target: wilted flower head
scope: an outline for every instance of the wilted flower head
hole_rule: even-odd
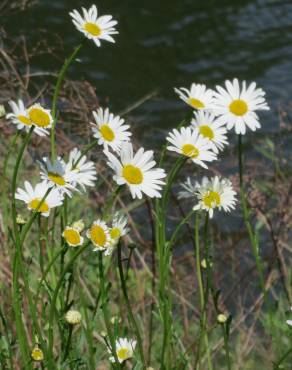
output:
[[[65,318],[68,323],[72,325],[76,325],[80,323],[82,319],[82,317],[79,311],[75,310],[70,310],[66,312]]]
[[[32,123],[34,125],[40,128],[44,129],[48,129],[52,127],[53,119],[51,113],[51,111],[42,107],[41,104],[37,103],[31,106],[27,111],[28,117]]]
[[[63,237],[68,245],[75,247],[82,245],[84,241],[84,239],[80,234],[79,228],[75,228],[72,224],[72,226],[66,226],[62,234]]]
[[[33,349],[31,353],[31,357],[33,361],[38,362],[42,362],[44,358],[43,351],[36,345]]]

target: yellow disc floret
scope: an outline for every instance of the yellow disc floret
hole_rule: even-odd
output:
[[[209,191],[205,196],[204,194],[203,201],[206,207],[211,208],[215,206],[217,206],[218,207],[221,203],[220,195],[218,192],[214,191]]]
[[[91,22],[88,22],[84,24],[84,27],[85,31],[86,31],[93,36],[97,37],[101,35],[101,28],[97,25],[96,24]]]
[[[52,181],[53,182],[58,185],[63,186],[67,183],[66,182],[62,176],[56,173],[50,172],[48,174],[48,179]]]
[[[115,135],[113,130],[108,126],[110,125],[105,124],[100,127],[100,133],[104,140],[111,142],[115,139]]]
[[[29,110],[29,117],[33,124],[40,127],[46,127],[50,125],[50,117],[47,112],[40,108],[33,108]]]
[[[66,228],[63,233],[63,236],[66,241],[69,245],[79,245],[81,240],[80,236],[79,231],[73,228]]]
[[[102,247],[105,246],[105,245],[107,241],[107,236],[103,228],[99,225],[93,225],[90,230],[90,237],[92,241],[94,244]]]
[[[45,213],[47,213],[49,211],[49,207],[47,203],[44,200],[40,207],[38,206],[41,202],[41,199],[37,198],[33,198],[28,204],[28,207],[31,209],[36,210],[38,207],[40,208],[38,210],[38,212]]]
[[[32,351],[31,353],[31,357],[33,360],[34,361],[39,362],[43,361],[44,357],[43,352],[40,348],[36,346]]]
[[[117,350],[117,355],[119,359],[123,361],[126,360],[131,357],[131,354],[128,348],[123,347]]]
[[[115,227],[111,229],[110,233],[110,237],[113,239],[118,239],[121,235],[120,229],[117,227]]]
[[[234,100],[230,103],[229,108],[230,112],[237,116],[242,116],[246,114],[248,110],[248,106],[246,102],[240,99],[235,99],[237,100]]]
[[[199,127],[199,131],[201,135],[205,137],[210,139],[210,140],[214,139],[214,132],[210,126],[206,125],[202,125]]]
[[[205,107],[205,104],[201,101],[197,99],[193,98],[189,98],[188,100],[188,104],[194,108],[199,109],[201,109]]]
[[[143,181],[143,175],[142,171],[138,167],[131,165],[126,165],[123,167],[122,174],[122,175],[126,180],[129,184],[137,185],[142,183]]]
[[[19,121],[25,125],[29,126],[33,125],[32,124],[31,120],[27,117],[23,115],[18,115],[18,117],[17,117]]]
[[[193,158],[194,158],[198,157],[199,153],[199,150],[192,144],[186,144],[182,146],[182,153],[186,156]]]

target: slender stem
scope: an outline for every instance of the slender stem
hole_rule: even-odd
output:
[[[292,352],[292,348],[290,348],[275,364],[274,362],[274,366],[273,369],[276,370],[285,369],[281,366],[282,364],[285,360]]]
[[[12,184],[12,211],[13,225],[15,245],[15,252],[13,262],[13,306],[15,318],[17,335],[19,342],[20,351],[23,363],[25,368],[31,369],[29,350],[24,325],[22,319],[22,311],[21,298],[19,290],[19,276],[21,260],[21,248],[19,231],[18,226],[16,220],[16,202],[15,195],[18,173],[20,165],[26,146],[27,146],[34,129],[33,125],[30,130],[26,136],[20,149],[17,157],[13,173]]]
[[[53,326],[54,317],[58,295],[67,273],[71,268],[76,259],[86,250],[89,244],[89,240],[79,249],[75,252],[65,267],[59,279],[53,294],[50,308],[49,312],[48,327],[48,357],[49,355],[48,362],[48,368],[52,370],[56,369],[55,368],[55,363],[53,355],[53,343],[54,339]]]
[[[260,284],[264,297],[266,296],[266,292],[265,285],[264,281],[263,268],[259,253],[259,245],[257,236],[255,234],[250,221],[250,212],[246,198],[246,195],[244,187],[243,176],[243,164],[242,143],[242,139],[241,135],[238,135],[238,155],[239,169],[240,191],[241,203],[242,207],[244,222],[247,229],[250,241],[252,247],[252,251],[255,259],[257,269],[259,274]]]
[[[69,325],[69,330],[66,343],[65,349],[63,357],[63,362],[65,362],[69,354],[70,350],[71,342],[72,338],[73,326],[71,325]]]
[[[84,38],[83,42],[76,47],[73,52],[68,59],[66,59],[58,75],[58,76],[54,92],[52,103],[52,108],[53,124],[51,130],[51,154],[52,162],[54,162],[56,157],[55,146],[55,133],[56,121],[57,101],[61,86],[67,70],[70,65],[74,60],[78,53],[82,47],[86,40]]]
[[[104,274],[103,263],[103,256],[102,252],[99,252],[99,264],[100,284],[101,296],[102,306],[102,310],[106,327],[109,338],[110,343],[111,351],[114,357],[115,362],[113,363],[114,368],[120,369],[119,361],[117,356],[116,349],[116,343],[111,329],[111,325],[109,316],[109,312],[107,306],[107,294],[105,286]]]
[[[204,295],[203,281],[202,277],[201,264],[200,249],[199,234],[200,216],[199,212],[196,213],[195,222],[195,253],[196,265],[197,281],[199,289],[200,305],[200,332],[197,346],[196,355],[195,365],[195,369],[200,369],[201,351],[201,340],[204,334],[204,327],[203,325],[205,312],[204,309],[205,306]]]
[[[139,329],[138,325],[134,317],[130,302],[127,291],[126,283],[123,270],[122,259],[121,243],[119,242],[117,247],[118,249],[118,266],[122,289],[126,304],[128,311],[129,318],[136,335],[141,361],[143,364],[143,368],[146,369],[146,364],[144,356],[142,340]]]
[[[21,131],[19,129],[16,134],[14,136],[10,144],[9,143],[9,148],[7,153],[4,159],[3,170],[3,177],[5,180],[6,175],[7,167],[10,156],[13,150],[18,138],[19,138],[20,134]]]

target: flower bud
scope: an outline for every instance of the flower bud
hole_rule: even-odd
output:
[[[80,323],[82,318],[82,317],[79,311],[75,310],[70,310],[66,313],[65,317],[66,321],[71,325],[75,325]]]
[[[227,321],[228,317],[224,314],[219,314],[217,317],[217,319],[218,323],[223,324]]]

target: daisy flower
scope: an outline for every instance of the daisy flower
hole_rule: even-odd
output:
[[[111,245],[112,241],[110,235],[110,230],[104,221],[103,221],[99,219],[95,221],[94,221],[90,229],[88,230],[87,231],[86,235],[91,241],[94,245],[96,247],[92,250],[95,251],[106,251]]]
[[[209,214],[210,218],[213,218],[213,213],[216,208],[220,211],[222,208],[226,213],[235,208],[236,199],[235,197],[236,193],[233,189],[231,181],[227,179],[221,179],[217,176],[209,180],[207,177],[204,177],[201,184],[197,183],[197,192],[196,194],[199,201],[197,205],[192,208],[195,210],[200,210],[198,209],[206,210]]]
[[[225,89],[219,86],[216,87],[217,91],[215,94],[212,109],[217,116],[220,123],[227,124],[227,129],[232,129],[235,125],[235,132],[238,134],[246,134],[246,126],[250,128],[253,131],[261,127],[258,116],[254,111],[261,110],[270,110],[265,99],[265,93],[261,88],[257,88],[256,82],[252,82],[248,87],[245,80],[242,82],[241,87],[237,78],[232,81],[225,81]]]
[[[175,91],[184,102],[193,108],[198,110],[203,109],[208,109],[212,104],[214,92],[213,90],[207,88],[206,85],[193,83],[190,88],[188,91],[188,89],[183,87],[174,89]]]
[[[15,198],[24,201],[27,205],[28,210],[36,210],[42,200],[47,192],[49,188],[45,182],[37,184],[34,189],[28,181],[24,181],[24,191],[22,188],[18,188],[15,194]],[[52,189],[46,197],[42,204],[38,210],[39,214],[40,212],[42,216],[48,217],[51,209],[62,205],[63,201],[63,197],[57,189]]]
[[[108,165],[115,171],[115,175],[113,177],[114,181],[119,185],[127,184],[130,190],[132,197],[134,198],[142,199],[142,193],[144,193],[150,197],[161,197],[160,191],[165,182],[161,180],[166,177],[165,171],[160,168],[153,168],[156,163],[153,159],[153,151],[144,151],[144,148],[140,148],[134,155],[133,151],[133,147],[131,143],[126,142],[122,147],[119,158],[107,151],[104,152],[108,158]]]
[[[121,116],[115,116],[111,113],[110,113],[108,108],[104,109],[100,108],[96,111],[93,111],[93,115],[96,123],[91,123],[92,127],[93,136],[98,140],[98,145],[103,145],[105,150],[108,150],[109,146],[114,152],[119,152],[123,143],[130,140],[131,133],[128,131],[129,125],[124,124],[125,120],[119,117]]]
[[[116,340],[115,348],[117,358],[120,364],[127,360],[133,357],[134,351],[137,343],[135,340],[124,338],[120,338]],[[115,362],[115,358],[114,357],[110,357],[110,362]],[[110,349],[109,352],[111,353]]]
[[[37,103],[33,105],[27,110],[28,117],[32,123],[33,124],[38,127],[43,129],[47,129],[52,127],[53,119],[51,113],[52,112],[48,109],[43,108],[39,103]]]
[[[116,215],[115,215],[112,223],[112,227],[110,230],[110,235],[114,242],[116,242],[118,241],[120,237],[126,235],[128,231],[127,225],[128,221],[127,217],[123,215],[119,215],[117,212]]]
[[[193,162],[205,168],[208,168],[204,162],[210,162],[216,160],[217,158],[216,154],[211,150],[210,141],[209,139],[205,138],[200,134],[198,129],[193,129],[190,127],[182,127],[179,132],[176,128],[171,133],[170,131],[169,136],[165,139],[173,145],[167,146],[167,150],[176,152],[190,158]]]
[[[105,40],[110,42],[115,43],[115,41],[111,35],[117,34],[115,27],[113,27],[117,25],[117,21],[113,20],[111,15],[106,15],[98,17],[98,11],[96,6],[92,5],[88,10],[82,7],[83,16],[75,9],[68,14],[71,16],[73,23],[77,29],[84,34],[87,39],[93,40],[97,47],[101,47],[101,40]]]
[[[81,153],[81,151],[76,148],[72,149],[69,154],[69,160],[66,169],[67,172],[75,174],[75,182],[81,187],[84,192],[87,186],[89,187],[93,187],[97,178],[97,174],[95,166],[92,161],[87,161],[87,157]]]
[[[64,193],[71,197],[73,191],[77,191],[76,184],[77,174],[72,171],[69,171],[65,162],[59,157],[52,163],[48,157],[44,157],[42,162],[40,162],[41,169],[40,174],[43,181],[50,187],[54,187],[62,193]]]
[[[84,240],[84,239],[80,234],[81,232],[79,228],[73,225],[71,226],[66,226],[62,234],[62,236],[65,240],[68,245],[74,247],[80,246],[83,244]]]
[[[6,118],[11,120],[12,123],[15,124],[18,130],[22,130],[24,129],[27,133],[33,124],[29,117],[26,109],[22,100],[20,99],[19,98],[18,102],[10,101],[8,103],[11,108],[12,112],[12,113],[7,113]],[[39,127],[35,127],[34,131],[37,135],[42,136],[44,136],[48,134],[46,130]]]
[[[191,120],[191,125],[199,130],[199,132],[203,137],[208,139],[210,144],[211,149],[217,154],[219,153],[219,150],[223,150],[224,146],[228,144],[227,137],[226,138],[227,129],[224,127],[224,123],[218,121],[213,113],[206,112],[202,111],[198,111],[200,112],[195,113],[195,118]]]

